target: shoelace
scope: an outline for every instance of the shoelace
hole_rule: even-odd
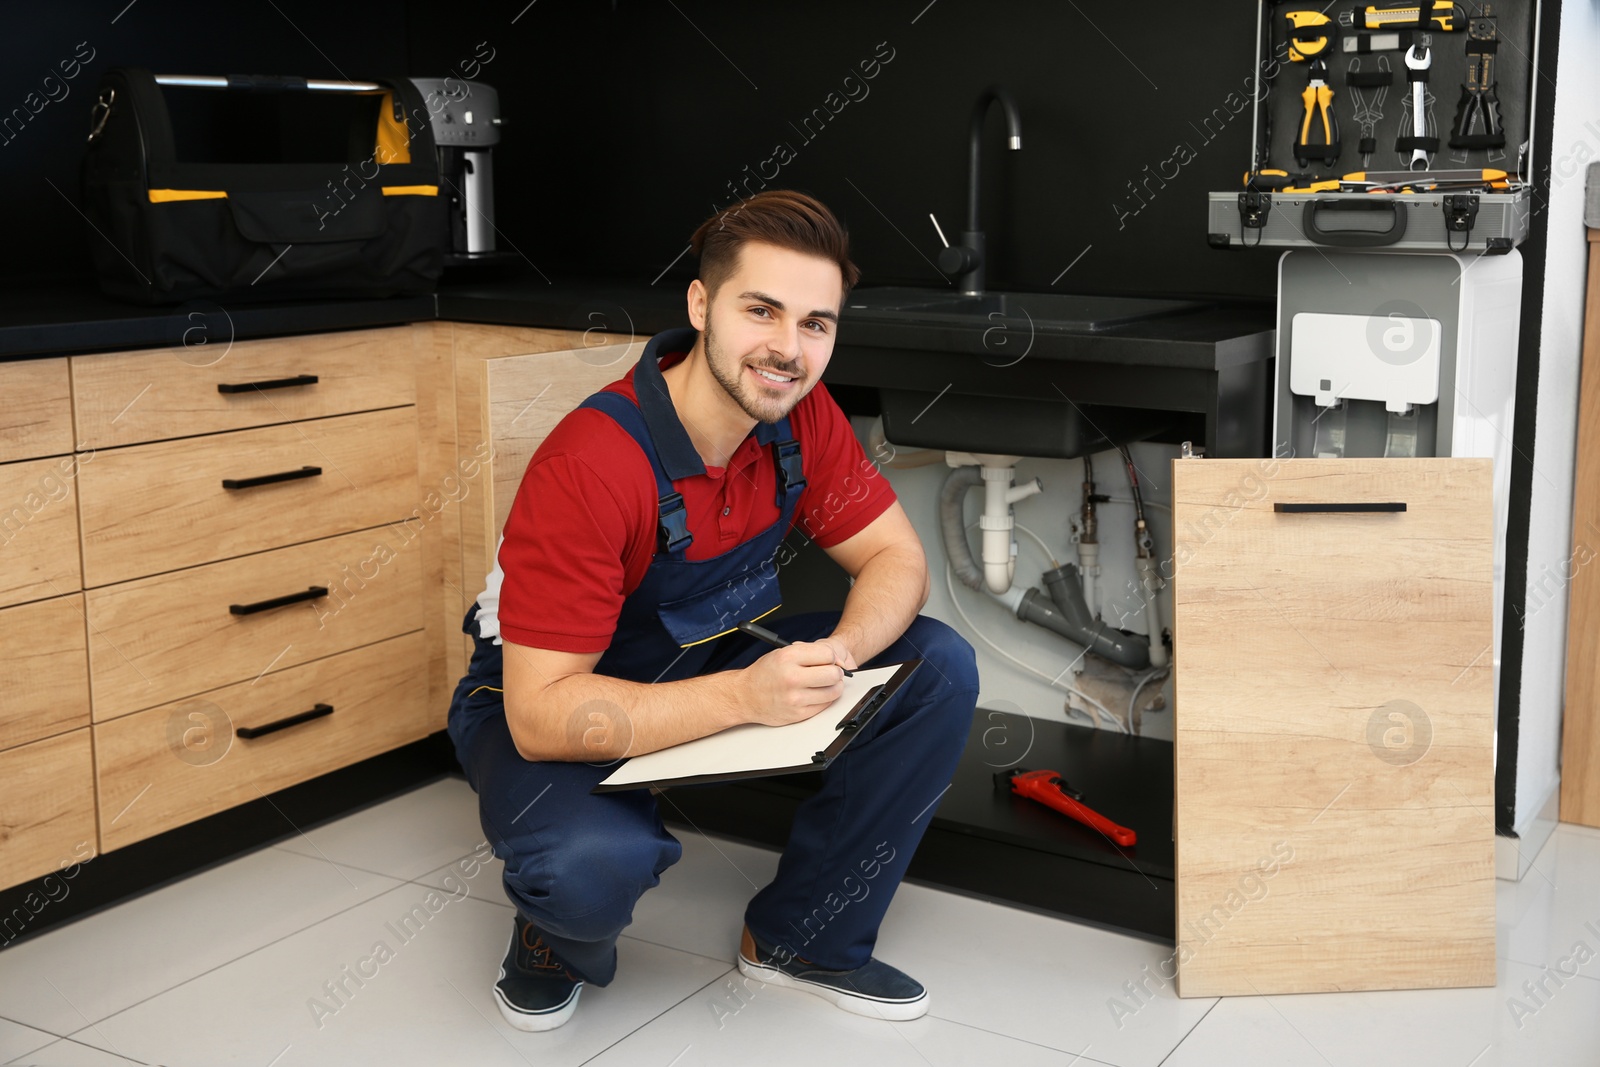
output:
[[[577,980],[576,976],[566,969],[564,965],[554,958],[551,948],[544,942],[542,936],[536,937],[532,944],[528,943],[527,936],[534,928],[531,923],[522,926],[519,936],[519,942],[531,962],[531,969],[560,972],[569,979]],[[519,960],[524,969],[530,969],[530,965]]]

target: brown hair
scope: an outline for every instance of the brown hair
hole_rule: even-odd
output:
[[[859,281],[860,271],[849,259],[849,235],[828,208],[811,196],[792,190],[767,190],[718,212],[699,226],[691,238],[691,246],[700,257],[700,279],[712,294],[735,271],[740,250],[746,242],[759,242],[837,262],[846,292]]]

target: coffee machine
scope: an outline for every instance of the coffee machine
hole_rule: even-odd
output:
[[[448,199],[450,235],[445,261],[448,266],[503,258],[497,251],[493,183],[492,150],[499,140],[502,123],[496,90],[482,82],[447,77],[410,79],[424,97],[436,146],[440,176],[440,196]]]

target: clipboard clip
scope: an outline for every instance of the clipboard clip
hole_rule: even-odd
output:
[[[862,699],[837,725],[841,737],[852,733],[868,723],[886,700],[888,695],[888,685],[880,683],[872,688]],[[828,750],[819,750],[812,757],[812,765],[825,765],[832,759]]]

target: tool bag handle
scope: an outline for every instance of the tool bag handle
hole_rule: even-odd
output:
[[[1303,227],[1306,237],[1325,245],[1351,247],[1373,247],[1395,244],[1403,238],[1407,225],[1406,205],[1395,197],[1362,197],[1354,199],[1339,199],[1321,198],[1308,201],[1304,210]],[[1320,227],[1317,220],[1319,210],[1339,212],[1375,212],[1388,211],[1392,213],[1391,225],[1386,230],[1326,230]]]

